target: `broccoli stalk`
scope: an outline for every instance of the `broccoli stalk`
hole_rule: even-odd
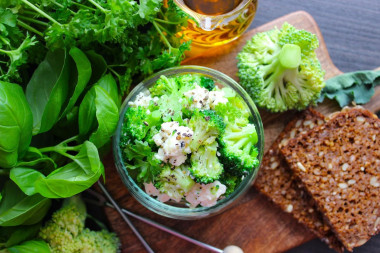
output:
[[[279,112],[292,109],[302,110],[317,99],[322,89],[325,85],[323,77],[324,73],[314,51],[318,46],[318,40],[315,35],[303,30],[297,30],[286,22],[280,30],[276,29],[266,32],[257,34],[252,38],[238,55],[238,74],[240,82],[258,105],[267,109],[273,112]]]
[[[257,160],[258,151],[255,145],[257,143],[258,139],[257,133],[253,124],[247,124],[246,126],[242,127],[236,124],[235,124],[226,128],[225,132],[219,140],[221,147],[221,160],[225,167],[231,171],[238,175],[243,175],[253,170],[259,163],[258,158]]]
[[[217,147],[218,145],[216,141],[212,144],[207,146],[202,146],[195,152],[191,156],[191,168],[189,169],[192,175],[198,183],[208,184],[218,180],[220,176],[223,172],[223,165],[219,161],[217,154]]]

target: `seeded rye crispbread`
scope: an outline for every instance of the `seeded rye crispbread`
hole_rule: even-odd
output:
[[[345,109],[331,117],[328,122],[311,130],[308,134],[289,141],[287,145],[280,149],[295,176],[301,181],[305,188],[315,201],[320,212],[324,214],[325,219],[330,225],[335,234],[347,249],[351,251],[355,247],[362,245],[380,230],[380,121],[373,113],[358,107]]]
[[[324,222],[322,214],[316,208],[313,200],[298,181],[294,179],[292,173],[283,157],[280,153],[279,148],[287,143],[290,139],[305,133],[316,126],[324,123],[324,116],[311,108],[296,116],[296,118],[289,123],[281,133],[264,156],[260,170],[254,186],[262,193],[270,199],[284,211],[290,213],[296,219],[307,227],[315,234],[324,241],[332,248],[339,252],[343,252],[343,248],[341,243],[337,239],[331,230],[328,224]]]

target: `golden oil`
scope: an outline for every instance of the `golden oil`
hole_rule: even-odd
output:
[[[208,15],[217,15],[224,14],[231,11],[237,7],[241,2],[243,0],[184,0],[184,2],[189,8],[198,13]]]
[[[181,32],[177,36],[182,36],[185,41],[192,40],[192,47],[212,47],[225,44],[236,39],[248,28],[255,16],[257,8],[257,0],[174,0],[181,9],[187,13],[191,17],[188,21],[188,26],[183,28]]]

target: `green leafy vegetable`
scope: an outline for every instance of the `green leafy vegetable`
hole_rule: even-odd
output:
[[[76,67],[76,71],[71,75],[75,80],[72,82],[70,82],[70,98],[64,110],[61,114],[61,117],[65,116],[69,112],[71,111],[79,97],[81,95],[90,79],[92,74],[91,63],[83,52],[79,49],[74,47],[70,49],[69,54],[75,62]]]
[[[102,76],[98,82],[96,83],[105,90],[112,99],[117,106],[119,108],[121,104],[121,97],[118,91],[118,89],[116,81],[111,74],[107,74],[103,76]]]
[[[92,50],[90,50],[86,52],[86,55],[89,60],[90,60],[92,72],[91,78],[89,82],[89,84],[93,84],[95,83],[106,73],[107,69],[107,63],[103,57]]]
[[[58,120],[60,116],[61,109],[65,102],[68,94],[69,70],[68,64],[69,58],[66,50],[57,50],[55,51],[49,51],[44,61],[38,66],[26,88],[26,96],[31,108],[33,115],[33,133],[34,135],[45,132],[51,129]]]
[[[96,116],[98,127],[90,136],[89,140],[94,143],[96,147],[100,148],[110,141],[110,138],[113,134],[116,129],[119,118],[118,108],[116,104],[114,103],[112,99],[104,89],[99,86],[94,86],[96,94],[95,102],[96,110]]]
[[[15,165],[18,161],[24,155],[28,148],[32,137],[32,126],[33,122],[32,113],[21,87],[15,84],[0,81],[0,167],[5,168],[9,168]]]
[[[45,171],[49,171],[53,170],[57,168],[57,165],[55,161],[50,157],[40,152],[40,150],[34,147],[29,147],[29,148],[26,153],[22,160],[23,161],[18,162],[16,166],[19,167],[24,166],[22,167],[38,168],[45,172]]]
[[[324,98],[335,99],[341,107],[346,106],[353,102],[357,104],[364,104],[370,101],[371,97],[374,95],[375,89],[374,91],[375,86],[380,85],[380,71],[357,71],[343,74],[332,78],[326,81],[326,87],[322,91],[321,95],[317,102],[323,102]]]
[[[2,24],[4,28],[3,40],[12,42],[12,50],[20,46],[19,50],[22,54],[21,61],[17,62],[17,67],[25,63],[27,58],[32,52],[24,52],[37,42],[50,49],[67,48],[77,47],[83,50],[93,50],[107,62],[107,69],[118,78],[120,94],[126,94],[133,80],[136,83],[156,71],[179,64],[184,56],[184,52],[189,49],[190,42],[182,42],[180,37],[176,36],[181,27],[187,25],[187,16],[176,7],[172,0],[169,1],[168,9],[162,6],[162,0],[146,0],[142,1],[128,0],[119,1],[109,0],[105,1],[95,0],[78,2],[69,0],[58,3],[52,0],[45,0],[41,5],[38,1],[26,0],[20,1],[9,1],[2,4],[6,11],[3,15],[12,18]],[[37,39],[28,37],[29,32],[37,35]],[[17,73],[11,72],[9,78],[15,78]],[[5,60],[5,65],[9,67],[11,60]],[[99,62],[100,58],[92,54],[96,58],[91,59]],[[42,52],[47,49],[43,47],[37,51]],[[13,37],[11,32],[19,34]],[[103,75],[100,70],[98,78]],[[96,76],[91,81],[96,82]]]
[[[79,153],[77,155],[73,156],[64,152],[65,147],[54,147],[51,149],[68,157],[73,161],[55,170],[47,176],[36,170],[23,167],[18,167],[11,169],[10,178],[28,195],[38,193],[47,198],[67,198],[79,193],[90,187],[98,180],[102,174],[104,178],[104,167],[100,160],[97,148],[93,143],[86,141],[80,147]]]
[[[136,174],[136,178],[139,183],[148,182],[146,183],[152,182],[155,177],[159,174],[162,169],[160,165],[161,165],[162,161],[154,157],[154,153],[149,146],[148,143],[137,140],[133,143],[121,143],[124,153],[124,159],[126,163],[126,167]]]
[[[51,200],[43,197],[41,195],[37,194],[29,196],[25,195],[12,181],[7,181],[2,192],[3,197],[0,203],[0,226],[9,226],[28,225],[35,224],[41,221],[49,209],[50,208]]]
[[[35,36],[31,37],[27,34],[23,35],[17,24],[17,17],[11,10],[2,8],[0,10],[0,80],[7,81],[15,81],[20,79],[20,75],[19,72],[20,66],[26,63],[28,59],[28,55],[26,52],[27,50],[37,43]]]
[[[8,227],[1,227],[0,230],[0,249],[3,247],[10,247],[19,244],[24,241],[32,239],[37,235],[41,226],[41,223],[35,223],[37,224],[29,225],[16,226]]]
[[[113,99],[100,85],[95,85],[86,95],[83,100],[79,108],[79,113],[78,117],[79,123],[79,129],[80,135],[85,136],[89,133],[93,132],[88,139],[91,141],[99,148],[105,145],[109,140],[116,128],[119,117],[118,108]]]
[[[49,253],[51,252],[49,247],[47,243],[41,240],[29,240],[31,241],[27,241],[19,245],[14,246],[7,248],[8,252],[11,253]]]

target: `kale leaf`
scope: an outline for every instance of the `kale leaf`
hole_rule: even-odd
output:
[[[369,102],[375,91],[375,86],[380,85],[380,71],[357,71],[343,74],[332,78],[326,81],[326,87],[322,91],[321,95],[317,102],[323,102],[324,98],[335,99],[339,103],[340,107],[346,106],[353,102],[357,104],[364,104]]]

